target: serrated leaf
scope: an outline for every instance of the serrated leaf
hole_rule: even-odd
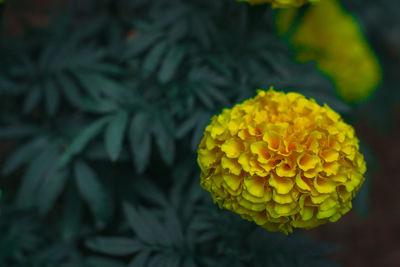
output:
[[[144,77],[148,77],[150,75],[155,71],[158,66],[167,47],[167,42],[164,41],[156,45],[147,55],[144,60],[143,67],[143,75]]]
[[[95,251],[110,255],[119,256],[125,256],[140,251],[144,248],[143,244],[142,244],[136,240],[128,238],[120,237],[96,237],[85,241],[85,246]]]
[[[45,214],[53,207],[56,200],[61,193],[64,187],[66,181],[68,177],[68,170],[59,170],[56,168],[52,168],[52,170],[47,174],[45,179],[41,185],[38,191],[38,205],[40,214]]]
[[[143,251],[133,257],[133,258],[128,265],[128,267],[145,267],[148,265],[146,264],[150,256],[151,251]]]
[[[110,121],[106,129],[105,134],[105,146],[108,153],[112,161],[116,161],[118,158],[122,148],[124,133],[128,123],[128,115],[126,111],[121,111],[113,116]]]
[[[129,136],[131,145],[131,149],[135,165],[139,173],[144,171],[149,162],[149,158],[151,151],[151,132],[150,117],[147,113],[141,112],[133,117],[130,128],[129,132]]]
[[[112,204],[112,200],[110,196],[103,186],[98,180],[97,174],[83,161],[78,161],[74,166],[75,176],[75,180],[80,193],[82,197],[86,202],[88,204],[91,211],[96,219],[98,228],[101,228],[105,226],[111,218],[113,208]]]
[[[141,212],[137,209],[126,203],[124,203],[124,207],[123,205],[125,215],[132,229],[138,237],[141,240],[145,243],[150,244],[156,244],[156,237],[153,231],[147,223],[143,220]]]
[[[104,127],[109,121],[110,119],[109,117],[105,117],[97,120],[84,129],[82,132],[75,137],[62,156],[60,160],[60,166],[62,166],[68,163],[72,158],[74,156],[82,152],[82,151],[91,140],[99,134]]]
[[[158,78],[162,83],[166,83],[172,79],[176,72],[179,66],[183,60],[186,52],[186,49],[183,47],[177,46],[172,48],[171,48],[164,59],[159,72],[158,74]]]

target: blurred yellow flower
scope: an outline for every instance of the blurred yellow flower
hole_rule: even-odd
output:
[[[237,1],[243,2],[247,2],[252,5],[258,4],[262,4],[271,3],[272,7],[275,8],[284,8],[295,7],[299,7],[307,3],[310,3],[319,2],[319,0],[239,0]]]
[[[221,114],[212,118],[210,124],[206,127],[203,138],[198,148],[198,163],[201,169],[201,186],[210,193],[214,201],[222,208],[234,211],[244,218],[272,231],[280,231],[286,234],[292,232],[294,228],[312,228],[329,221],[333,223],[352,208],[351,201],[363,183],[366,166],[363,156],[359,151],[359,142],[352,127],[344,122],[338,114],[326,105],[320,106],[312,99],[306,99],[302,94],[277,92],[272,89],[266,92],[260,90],[255,98],[247,100],[231,109],[224,109]]]
[[[338,95],[346,101],[351,103],[360,102],[366,99],[376,90],[382,79],[382,72],[377,58],[365,38],[356,19],[342,9],[340,3],[336,0],[325,0],[320,3],[312,6],[307,9],[299,24],[290,38],[292,44],[297,53],[297,59],[300,63],[315,60],[319,69],[332,79],[335,85]],[[278,33],[282,34],[288,31],[289,26],[296,16],[297,10],[291,9],[280,11],[277,16],[276,24]]]

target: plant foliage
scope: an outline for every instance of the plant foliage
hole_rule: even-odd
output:
[[[210,201],[210,197],[200,190],[195,151],[211,116],[255,94],[256,89],[270,87],[297,91],[327,103],[339,112],[350,114],[353,110],[336,97],[329,81],[316,71],[313,64],[299,65],[292,61],[292,53],[286,43],[274,34],[272,10],[267,6],[252,7],[230,0],[201,0],[105,1],[83,1],[81,5],[72,5],[63,13],[58,13],[52,25],[43,30],[29,29],[23,37],[1,39],[0,108],[0,138],[5,145],[2,166],[2,195],[0,222],[0,266],[279,266],[328,266],[336,264],[326,256],[337,250],[337,246],[318,243],[300,233],[287,237],[262,230],[230,213],[218,210]]]

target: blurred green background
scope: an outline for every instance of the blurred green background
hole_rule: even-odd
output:
[[[383,69],[383,82],[371,97],[360,104],[348,104],[338,97],[330,80],[317,69],[315,63],[296,64],[295,53],[286,40],[276,35],[273,18],[276,12],[268,5],[254,6],[229,0],[70,0],[50,1],[5,0],[1,5],[0,78],[0,168],[0,266],[326,266],[400,266],[400,199],[399,195],[400,121],[400,2],[396,0],[347,0],[342,3],[345,9],[357,18]],[[196,160],[196,150],[211,116],[254,95],[257,88],[267,89],[273,85],[276,90],[297,91],[331,106],[356,128],[368,166],[366,181],[353,203],[353,210],[340,220],[309,231],[299,231],[288,237],[280,233],[270,233],[230,212],[217,209],[211,198],[199,185],[199,170]],[[299,11],[306,12],[307,5]]]

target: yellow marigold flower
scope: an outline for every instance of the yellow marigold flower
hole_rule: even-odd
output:
[[[319,0],[239,0],[237,1],[243,2],[247,2],[252,5],[258,4],[262,4],[271,3],[272,7],[275,8],[284,8],[295,7],[299,7],[305,4],[311,2],[309,3],[319,2]]]
[[[380,65],[377,58],[365,38],[355,18],[342,9],[340,3],[336,0],[324,0],[320,4],[314,5],[308,8],[291,38],[291,42],[297,52],[297,61],[304,62],[315,60],[319,69],[332,79],[336,87],[337,92],[339,96],[348,102],[359,102],[368,98],[375,90],[380,83],[382,78]],[[288,29],[288,25],[293,21],[295,10],[282,10],[277,17],[277,27],[278,33],[285,33]]]
[[[233,107],[232,109],[224,109],[221,114],[212,118],[210,124],[206,127],[203,138],[198,148],[198,163],[201,169],[201,186],[210,193],[213,199],[220,207],[236,212],[244,218],[272,231],[280,231],[286,234],[292,232],[294,228],[312,228],[330,221],[335,222],[352,208],[351,201],[363,183],[366,166],[363,156],[359,151],[359,142],[352,127],[344,122],[338,114],[326,105],[320,106],[312,99],[306,99],[302,94],[277,92],[272,89],[268,91],[259,91],[257,96]]]

